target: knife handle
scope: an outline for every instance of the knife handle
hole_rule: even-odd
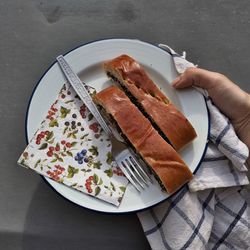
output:
[[[80,98],[84,103],[96,119],[104,131],[111,137],[112,133],[110,129],[98,110],[86,88],[87,87],[86,83],[82,82],[80,79],[72,69],[65,59],[65,58],[61,55],[56,58],[58,63],[66,78],[71,85],[74,89]]]

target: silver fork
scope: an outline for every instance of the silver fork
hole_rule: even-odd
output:
[[[119,167],[127,178],[135,188],[139,191],[140,191],[139,185],[142,189],[143,188],[148,184],[148,181],[152,182],[152,181],[151,177],[150,177],[139,163],[138,161],[131,151],[129,150],[127,145],[112,134],[108,134],[112,145],[112,155],[116,162]]]
[[[79,78],[67,62],[62,55],[57,57],[57,61],[66,78],[72,86],[81,99],[99,123],[103,129],[109,137],[111,141],[112,147],[112,155],[118,165],[124,174],[134,187],[139,191],[141,190],[140,187],[143,188],[148,184],[148,181],[153,182],[149,175],[138,162],[136,158],[133,154],[128,148],[128,147],[124,142],[121,137],[114,133],[112,131],[107,124],[99,112],[91,97],[86,89],[87,85],[79,79]]]

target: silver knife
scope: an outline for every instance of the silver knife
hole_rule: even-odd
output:
[[[84,103],[99,123],[104,131],[110,136],[112,133],[111,129],[108,126],[99,112],[91,97],[86,88],[87,84],[81,81],[79,77],[76,74],[71,68],[65,59],[62,55],[61,55],[56,58],[59,65],[65,76],[80,98]]]

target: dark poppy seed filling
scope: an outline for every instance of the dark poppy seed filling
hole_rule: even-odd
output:
[[[106,122],[112,125],[118,132],[124,140],[126,143],[133,151],[146,165],[150,171],[154,176],[157,181],[161,187],[163,191],[166,191],[166,189],[163,184],[159,177],[158,176],[155,172],[144,160],[141,156],[136,150],[132,144],[124,134],[123,134],[121,129],[116,121],[110,113],[109,115],[101,105],[97,104],[98,109]]]
[[[119,84],[119,85],[129,98],[138,108],[143,114],[151,123],[152,125],[164,140],[174,148],[172,144],[168,138],[163,132],[160,128],[151,117],[145,110],[143,107],[132,94],[122,83],[122,82],[119,81],[111,72],[107,72],[107,76],[111,78],[115,83]]]

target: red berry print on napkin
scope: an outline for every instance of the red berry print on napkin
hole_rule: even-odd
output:
[[[48,111],[48,113],[46,117],[48,119],[52,121],[53,119],[54,121],[54,116],[57,111],[59,110],[55,108],[54,105],[55,104],[53,104]]]
[[[124,176],[124,175],[122,171],[119,167],[117,167],[113,169],[113,173],[119,176]]]
[[[50,170],[46,172],[49,176],[51,178],[56,181],[59,181],[60,180],[60,176],[65,170],[65,168],[59,165],[55,165],[54,168],[56,168],[52,171],[50,171]]]
[[[94,189],[94,195],[97,196],[98,196],[101,191],[101,186],[103,183],[103,182],[102,178],[101,178],[97,176],[99,175],[95,174],[91,176],[86,180],[85,184],[86,190],[87,188],[88,193],[92,193]]]
[[[83,104],[80,108],[80,113],[83,119],[87,118],[86,117],[86,106]]]
[[[92,123],[90,126],[89,124],[89,129],[96,133],[98,133],[99,129],[99,124],[96,122]]]
[[[85,184],[86,190],[87,188],[88,193],[92,193],[93,191],[91,187],[92,182],[93,180],[93,176],[91,176],[86,180]]]

